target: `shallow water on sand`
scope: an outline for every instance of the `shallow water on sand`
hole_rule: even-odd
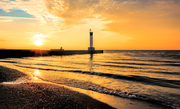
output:
[[[9,67],[14,68],[27,73],[33,75],[32,79],[33,81],[39,78],[45,81],[76,87],[84,89],[91,90],[120,97],[133,98],[147,101],[152,102],[157,102],[161,104],[176,108],[180,107],[180,51],[106,51],[102,54],[94,54],[92,58],[89,54],[81,55],[58,56],[42,57],[14,58],[0,59],[0,64]],[[30,81],[25,79],[20,79],[24,81]]]

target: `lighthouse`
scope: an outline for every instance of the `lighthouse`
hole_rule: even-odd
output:
[[[96,49],[93,47],[93,32],[91,30],[91,28],[89,34],[90,32],[90,47],[88,47],[88,51],[92,52]]]

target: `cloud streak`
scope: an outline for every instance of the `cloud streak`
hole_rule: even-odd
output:
[[[26,1],[22,0],[17,0],[13,1],[7,0],[5,1],[0,1],[0,8],[7,12],[10,12],[15,9],[22,10],[31,15],[35,16],[36,20],[40,20],[43,23],[55,21],[56,19],[60,19],[59,18],[52,16],[47,10],[46,5],[45,7],[45,2],[42,0],[30,0]]]
[[[85,22],[84,18],[85,19],[94,19],[92,18],[101,19],[106,19],[110,21],[114,21],[122,18],[129,15],[129,13],[133,14],[137,14],[140,13],[144,15],[151,14],[153,14],[155,10],[157,11],[158,15],[157,14],[154,16],[163,18],[168,17],[173,17],[171,16],[178,17],[179,19],[180,13],[180,9],[178,8],[180,5],[180,1],[178,0],[125,0],[72,0],[37,0],[30,0],[26,1],[22,0],[17,0],[13,1],[8,0],[4,1],[0,1],[0,8],[7,12],[9,12],[13,9],[19,9],[24,11],[31,15],[35,16],[35,18],[39,20],[43,23],[54,22],[61,28],[67,29],[72,27],[78,25],[89,23],[93,23],[91,22]]]
[[[14,20],[0,20],[0,22],[12,22]]]

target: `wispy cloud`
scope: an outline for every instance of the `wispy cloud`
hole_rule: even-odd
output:
[[[51,22],[55,22],[61,29],[67,29],[77,25],[91,23],[93,22],[84,22],[85,20],[83,19],[93,19],[97,15],[96,19],[104,19],[104,18],[110,21],[112,21],[123,18],[123,16],[126,16],[130,14],[128,13],[135,13],[139,12],[144,14],[145,15],[150,13],[152,15],[155,9],[159,15],[157,15],[162,17],[173,16],[180,16],[180,12],[179,8],[180,2],[179,0],[148,0],[96,0],[30,0],[26,1],[22,0],[13,0],[15,1],[7,0],[2,0],[4,1],[0,1],[0,8],[7,12],[9,12],[14,9],[17,9],[22,10],[26,12],[31,15],[35,16],[36,19],[41,21],[43,23]]]
[[[14,20],[0,20],[0,22],[12,22]]]
[[[137,25],[139,24],[152,26],[156,22],[169,25],[173,24],[179,24],[180,16],[180,0],[30,0],[26,1],[22,0],[16,0],[12,1],[8,0],[0,1],[0,8],[7,12],[9,12],[14,9],[22,10],[27,13],[34,16],[36,18],[10,18],[6,17],[5,19],[1,19],[1,22],[6,22],[19,19],[39,20],[41,23],[45,24],[49,22],[53,23],[61,30],[65,30],[69,28],[74,27],[88,25],[101,25],[100,29],[101,28],[105,30],[117,32],[121,31],[121,32],[125,31],[125,28],[133,29],[138,29],[131,24]],[[132,27],[126,27],[130,25]]]
[[[0,22],[8,22],[22,20],[38,20],[34,18],[21,17],[17,17],[7,16],[0,16]]]
[[[42,21],[43,23],[48,22],[54,21],[55,20],[60,18],[56,17],[55,17],[49,13],[45,5],[45,2],[42,0],[30,0],[26,1],[22,0],[18,0],[12,1],[8,0],[4,1],[5,0],[1,1],[0,2],[0,8],[7,12],[11,12],[11,11],[16,9],[21,10],[22,10],[27,13],[34,16],[36,19]]]

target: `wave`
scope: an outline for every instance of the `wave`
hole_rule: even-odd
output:
[[[73,67],[61,66],[57,65],[43,64],[38,63],[36,64],[25,63],[14,61],[0,61],[1,62],[12,63],[26,65],[38,65],[47,66],[56,67],[67,68],[76,69],[80,69],[78,68]]]
[[[138,63],[124,62],[104,62],[107,63],[118,64],[122,64],[135,65],[140,65],[153,66],[180,66],[180,64],[150,64],[142,63]]]
[[[56,67],[67,68],[76,69],[80,69],[78,68],[72,67],[62,66],[56,65],[44,64],[38,64],[40,63],[34,65],[40,65],[47,66]]]
[[[150,69],[161,70],[166,70],[164,69],[160,68],[156,68],[150,67],[152,68],[146,67],[142,67],[128,66],[116,65],[112,65],[98,64],[93,64],[95,65],[106,66],[113,67],[124,68],[137,69]]]
[[[137,57],[156,57],[165,58],[176,59],[180,59],[180,50],[106,50],[103,52],[108,53],[122,53],[126,55],[126,56]]]
[[[173,88],[180,88],[180,81],[178,80],[171,80],[156,78],[152,78],[143,76],[127,75],[110,74],[109,73],[93,72],[78,70],[63,70],[51,69],[41,68],[35,67],[23,66],[17,65],[15,66],[21,67],[34,69],[45,70],[55,71],[68,72],[78,73],[92,75],[100,76],[116,79],[127,80],[129,81],[140,82],[144,84],[156,85],[159,86]]]
[[[154,99],[139,95],[135,95],[130,93],[124,92],[119,92],[112,90],[99,90],[90,88],[86,88],[86,90],[90,90],[95,91],[101,93],[112,95],[125,98],[134,99],[141,100],[157,104],[159,104],[169,107],[176,109],[179,109],[180,107],[178,104],[174,104],[169,102],[167,104],[166,101],[162,101],[158,99]]]
[[[170,72],[158,71],[137,71],[140,72],[151,73],[155,73],[166,74],[179,75],[180,75],[180,72]]]
[[[62,81],[60,82],[50,80],[41,78],[42,77],[37,77],[43,80],[44,81],[52,82],[53,83],[57,84],[61,84],[73,87],[81,88],[82,89],[95,91],[101,93],[112,95],[119,97],[127,98],[132,99],[142,100],[145,101],[157,104],[159,104],[174,108],[179,108],[179,105],[178,105],[173,102],[174,103],[170,102],[167,103],[166,100],[153,98],[137,94],[130,93],[126,92],[123,92],[119,90],[115,90],[108,88],[102,86],[91,82],[86,82],[72,79],[70,80],[66,78],[61,78]]]
[[[180,61],[169,61],[155,60],[148,60],[134,59],[111,59],[114,60],[121,60],[134,61],[139,61],[152,62],[158,62],[171,63],[180,63]]]
[[[18,63],[20,62],[12,61],[0,61],[1,62],[12,63]]]

